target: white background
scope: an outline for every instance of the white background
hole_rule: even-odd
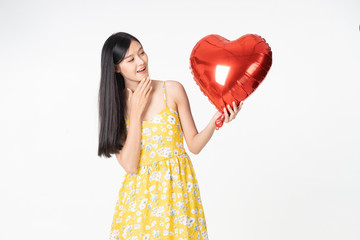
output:
[[[254,1],[80,1],[0,1],[0,109],[1,113],[0,136],[1,155],[0,178],[1,190],[0,219],[0,239],[107,239],[109,232],[121,179],[125,172],[113,156],[109,159],[97,157],[98,139],[98,112],[97,100],[100,77],[100,57],[102,45],[111,34],[121,31],[129,32],[140,40],[148,54],[150,77],[159,80],[175,80],[181,82],[187,91],[197,128],[201,132],[216,111],[193,80],[189,67],[189,56],[195,43],[207,34],[219,34],[232,41],[246,33],[255,33],[266,39],[273,52],[273,64],[267,76],[256,91],[246,100],[236,119],[215,132],[212,138],[199,155],[190,154],[200,187],[210,240],[235,239],[257,240],[270,239],[279,240],[360,239],[360,116],[359,112],[360,92],[360,5],[359,1]]]

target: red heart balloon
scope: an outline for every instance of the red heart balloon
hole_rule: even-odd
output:
[[[232,102],[235,101],[236,105],[249,96],[256,89],[266,76],[272,64],[272,52],[270,47],[263,38],[255,34],[247,34],[233,41],[230,41],[219,35],[213,34],[205,37],[198,41],[191,52],[190,61],[190,69],[196,82],[200,89],[216,107],[220,112],[224,113],[223,109],[228,104],[233,107]],[[224,119],[224,114],[216,120],[216,127],[217,131],[222,126]]]

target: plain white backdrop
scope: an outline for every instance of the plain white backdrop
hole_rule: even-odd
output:
[[[197,128],[200,132],[211,119],[216,110],[196,85],[189,69],[189,56],[196,42],[208,34],[218,34],[232,41],[247,33],[255,33],[266,39],[273,51],[273,64],[266,78],[244,104],[236,119],[215,132],[212,138],[199,155],[189,154],[196,172],[207,223],[209,239],[276,240],[360,239],[360,73],[360,1],[254,1],[69,1],[0,1],[0,122],[1,165],[0,170],[0,239],[78,239],[99,240],[108,238],[121,180],[125,172],[113,156],[109,159],[97,157],[98,139],[98,108],[97,101],[100,76],[100,57],[102,45],[111,34],[121,31],[129,32],[140,40],[149,56],[149,71],[152,79],[180,81],[186,89]]]

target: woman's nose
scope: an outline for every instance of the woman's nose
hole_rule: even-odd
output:
[[[140,57],[138,57],[138,61],[137,61],[139,65],[144,63],[144,60]]]

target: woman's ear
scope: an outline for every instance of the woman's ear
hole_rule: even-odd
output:
[[[115,64],[114,63],[114,68],[116,73],[121,73],[120,70],[119,66]]]

